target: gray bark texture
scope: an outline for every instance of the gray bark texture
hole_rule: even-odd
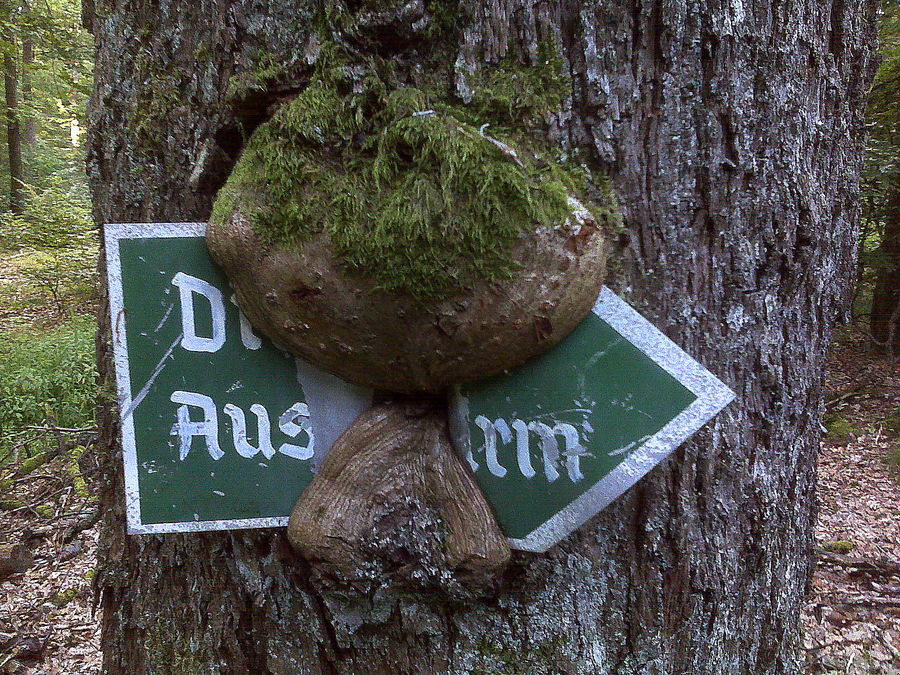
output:
[[[799,672],[799,612],[810,575],[822,378],[834,319],[843,311],[856,250],[856,190],[862,150],[863,110],[874,63],[878,0],[490,0],[457,15],[455,2],[405,4],[348,2],[371,30],[356,46],[413,65],[418,55],[438,49],[421,18],[441,13],[459,28],[450,47],[463,97],[466,71],[509,58],[535,60],[541,43],[558,44],[572,80],[572,94],[546,127],[551,141],[611,176],[627,224],[611,259],[607,282],[736,391],[738,399],[702,432],[595,519],[544,555],[516,554],[494,597],[465,601],[381,590],[362,596],[332,594],[277,530],[131,537],[125,535],[118,430],[111,409],[104,413],[105,508],[98,586],[106,673],[440,674],[774,674]],[[243,134],[301,86],[309,71],[311,35],[321,12],[310,2],[279,0],[95,0],[84,14],[98,41],[96,86],[90,108],[90,172],[97,222],[207,220],[213,196],[237,158]],[[275,61],[290,75],[254,86],[254,64]],[[98,346],[100,366],[109,378],[108,316],[104,306]],[[229,99],[236,82],[251,82],[239,100]]]

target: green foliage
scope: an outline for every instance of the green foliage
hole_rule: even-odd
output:
[[[827,436],[833,440],[840,440],[847,439],[860,433],[859,429],[845,418],[840,416],[836,416],[826,421]]]
[[[42,186],[27,186],[28,199],[25,211],[21,215],[3,214],[0,218],[0,239],[9,247],[43,250],[90,246],[96,238],[87,195],[64,178],[57,175],[45,177]]]
[[[60,315],[66,314],[68,303],[82,303],[93,298],[96,286],[96,260],[98,245],[86,197],[60,176],[45,179],[43,188],[27,187],[28,198],[25,211],[19,215],[10,213],[0,214],[0,250],[18,248],[22,254],[17,259],[18,272],[34,291],[47,297]]]
[[[19,80],[19,102],[18,117],[23,124],[34,120],[37,132],[36,144],[25,143],[26,180],[40,189],[45,176],[65,175],[66,179],[86,190],[83,170],[84,152],[81,142],[81,134],[86,125],[85,103],[92,84],[93,52],[91,38],[81,25],[81,4],[79,0],[44,0],[30,3],[27,9],[20,1],[0,4],[0,30],[6,38],[0,48],[18,62]],[[9,185],[8,170],[5,162],[0,164],[0,190],[6,191]],[[23,47],[26,40],[33,46],[34,60],[28,64],[23,61]],[[26,76],[31,84],[30,96],[23,86]]]
[[[900,6],[890,2],[885,4],[881,30],[881,49],[882,63],[877,74],[869,97],[868,108],[869,135],[865,167],[862,178],[864,216],[867,220],[880,221],[886,217],[891,193],[900,171],[900,106],[897,102],[900,95]]]
[[[93,423],[97,376],[94,361],[94,338],[96,327],[93,321],[82,317],[48,331],[22,330],[8,333],[0,346],[0,457],[15,440],[22,438],[26,427],[30,425],[41,425],[50,420],[63,427],[83,427]]]
[[[500,125],[487,136],[485,129],[490,122],[526,124],[526,118],[542,114],[560,98],[562,76],[549,75],[562,67],[550,58],[540,69],[515,71],[510,62],[482,79],[471,109],[454,102],[440,92],[392,85],[388,66],[370,63],[363,77],[354,79],[332,51],[324,48],[316,76],[304,91],[255,131],[226,186],[221,190],[213,210],[213,222],[225,221],[238,205],[251,218],[258,233],[267,240],[289,247],[297,247],[314,233],[327,232],[340,258],[349,269],[372,276],[380,289],[427,298],[440,297],[457,291],[477,276],[493,280],[507,278],[517,269],[509,249],[521,234],[542,225],[559,225],[571,215],[570,193],[584,198],[588,178],[581,169],[554,162],[551,151],[537,152],[527,134],[514,135]],[[595,209],[597,219],[615,221],[614,215]]]
[[[882,271],[900,265],[900,261],[885,243],[890,223],[896,224],[900,219],[900,8],[897,2],[885,1],[881,30],[881,51],[882,61],[870,94],[867,116],[869,134],[867,143],[866,162],[861,177],[862,234],[861,239],[859,289],[854,309],[855,314],[868,314],[872,305],[875,280]]]
[[[81,26],[79,0],[48,0],[28,3],[0,3],[0,30],[4,36],[0,49],[18,64],[19,104],[17,115],[22,128],[25,163],[25,212],[19,215],[0,211],[0,253],[15,253],[0,260],[0,315],[4,324],[29,322],[38,316],[67,316],[73,307],[94,299],[97,246],[91,225],[82,136],[85,121],[85,102],[91,85],[92,55],[91,38]],[[0,161],[0,201],[6,205],[5,195],[10,183],[7,164]],[[37,134],[32,143],[25,131],[31,122]],[[25,60],[25,45],[32,47],[33,59]],[[48,305],[55,311],[47,312]]]
[[[891,158],[884,150],[900,143],[900,108],[898,108],[896,95],[900,90],[900,6],[895,2],[885,2],[880,36],[882,63],[876,76],[869,99],[868,117],[871,124],[871,138],[874,144],[870,148],[870,160],[874,160],[878,166],[889,171],[896,171],[898,167],[896,154]]]

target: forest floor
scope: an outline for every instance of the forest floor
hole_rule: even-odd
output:
[[[892,363],[867,351],[865,341],[843,337],[833,351],[827,389],[826,433],[819,456],[818,487],[819,514],[815,532],[819,556],[803,620],[808,674],[834,673],[868,675],[900,675],[900,358]]]
[[[900,675],[900,359],[892,363],[868,353],[862,344],[845,338],[834,351],[828,389],[827,433],[822,445],[819,470],[819,520],[815,530],[819,557],[803,619],[808,674]],[[74,471],[70,453],[63,452],[24,476],[0,467],[6,486],[0,490],[0,544],[22,543],[34,559],[29,569],[0,581],[0,675],[99,673],[100,666],[98,615],[91,584],[96,563],[97,543],[95,466],[89,452],[82,455]],[[52,432],[35,428],[35,434]],[[85,483],[72,479],[80,475]]]

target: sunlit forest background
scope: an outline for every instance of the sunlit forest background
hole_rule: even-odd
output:
[[[93,40],[81,25],[80,0],[0,0],[0,42],[3,76],[3,120],[0,126],[0,545],[25,529],[24,543],[49,572],[24,580],[50,609],[26,621],[62,623],[85,631],[79,658],[88,661],[96,623],[90,611],[91,530],[99,519],[95,503],[97,461],[90,451],[97,438],[93,409],[99,390],[94,362],[97,301],[98,228],[92,220],[86,174],[86,109],[92,82]],[[883,62],[871,94],[868,118],[870,136],[860,195],[860,242],[856,292],[844,323],[839,326],[828,391],[820,486],[823,503],[818,540],[822,551],[839,562],[853,555],[900,558],[895,549],[881,543],[900,519],[896,498],[900,477],[900,377],[895,377],[900,348],[900,5],[886,1],[882,29]],[[895,629],[896,645],[878,617],[831,623],[822,619],[822,602],[807,616],[809,672],[900,673],[900,632]],[[22,654],[25,641],[3,622],[4,596],[0,589],[0,673]],[[861,520],[829,519],[848,510],[857,516],[868,511],[844,503],[856,499],[882,503]],[[857,494],[842,486],[848,472],[867,472],[868,491]],[[57,582],[53,576],[71,559],[82,559],[80,577]],[[75,658],[65,642],[43,641],[35,659],[55,648],[58,659]],[[874,627],[856,642],[846,636],[847,625]],[[834,591],[826,576],[815,597]],[[851,657],[842,645],[857,644]],[[886,614],[888,627],[897,616]]]
[[[3,53],[4,122],[0,135],[5,156],[0,166],[0,325],[0,459],[24,461],[57,442],[52,433],[35,427],[81,428],[91,426],[95,379],[93,345],[98,235],[92,222],[85,167],[85,110],[92,83],[93,41],[82,27],[79,0],[34,0],[4,4],[0,36]]]

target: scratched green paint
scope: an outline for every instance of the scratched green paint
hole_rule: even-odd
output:
[[[246,417],[248,441],[256,447],[256,417],[249,409],[255,402],[263,405],[269,413],[272,443],[276,451],[283,442],[302,444],[308,440],[305,432],[293,439],[279,431],[278,418],[285,410],[304,399],[293,361],[264,338],[260,350],[248,350],[241,341],[238,309],[231,303],[227,280],[211,261],[203,237],[123,239],[119,240],[132,398],[136,396],[182,331],[178,288],[171,281],[178,271],[202,279],[222,291],[226,313],[226,343],[215,353],[191,352],[177,345],[143,401],[133,411],[142,525],[287,516],[304,487],[312,480],[310,463],[277,453],[269,460],[259,454],[252,458],[240,457],[232,443],[231,418],[222,411],[227,402],[242,408]],[[203,437],[195,437],[186,460],[179,460],[178,437],[171,434],[178,405],[169,399],[175,389],[208,395],[216,402],[222,458],[214,460],[207,451]],[[197,334],[210,336],[212,321],[209,302],[201,297],[195,301]],[[200,421],[202,411],[191,406],[192,421]]]
[[[591,314],[562,344],[510,374],[499,376],[464,389],[462,393],[468,400],[468,431],[477,469],[475,476],[493,507],[503,530],[512,539],[522,539],[567,506],[616,468],[646,441],[696,400],[696,396],[597,315]],[[554,426],[558,422],[574,425],[588,454],[579,459],[583,479],[573,482],[566,471],[564,444],[560,443],[561,460],[556,465],[559,477],[551,483],[545,476],[542,447],[534,431],[529,432],[529,452],[536,475],[527,479],[518,468],[515,437],[505,445],[497,435],[498,462],[508,472],[502,479],[489,471],[484,451],[485,433],[474,422],[480,414],[492,421],[503,418],[510,426],[515,418],[527,423],[534,421]]]

